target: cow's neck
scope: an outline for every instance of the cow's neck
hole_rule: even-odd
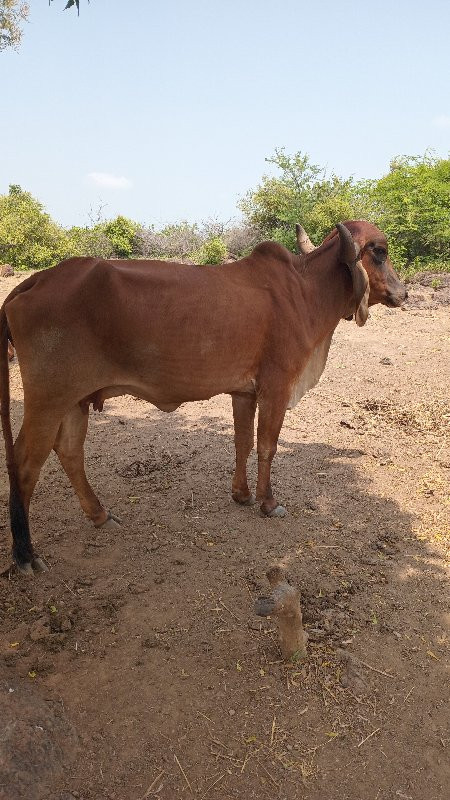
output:
[[[339,322],[343,317],[348,315],[351,306],[352,288],[352,282],[350,272],[338,259],[338,246],[334,243],[323,250],[319,248],[306,257],[300,277],[305,295],[311,339],[314,344],[320,343],[324,337],[333,332]]]
[[[302,288],[302,310],[304,314],[302,329],[302,344],[301,348],[303,357],[305,340],[309,342],[309,356],[306,362],[301,363],[301,370],[291,389],[291,394],[288,407],[293,408],[308,390],[314,387],[319,380],[325,367],[334,330],[342,317],[347,315],[351,299],[352,285],[350,274],[343,264],[339,263],[335,253],[326,248],[326,253],[312,254],[306,258],[300,258],[298,264],[299,278]]]

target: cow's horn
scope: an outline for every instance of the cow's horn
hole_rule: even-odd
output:
[[[359,255],[360,246],[355,243],[349,230],[343,224],[339,223],[336,226],[339,234],[341,245],[341,255],[342,261],[348,265],[354,264]]]
[[[305,255],[311,252],[315,247],[309,238],[305,230],[301,225],[297,223],[296,226],[296,236],[297,246],[299,253]]]

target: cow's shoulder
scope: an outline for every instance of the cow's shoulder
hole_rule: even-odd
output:
[[[292,253],[282,245],[276,242],[270,241],[264,241],[256,246],[251,253],[252,258],[266,261],[271,260],[285,263],[290,265],[292,262]]]

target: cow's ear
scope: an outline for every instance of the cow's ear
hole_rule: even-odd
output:
[[[349,230],[342,224],[336,224],[340,239],[340,257],[342,262],[346,264],[351,274],[353,287],[353,296],[355,308],[355,320],[358,326],[364,325],[367,320],[369,312],[368,305],[368,301],[370,290],[369,279],[367,273],[358,257],[360,252],[360,247],[354,240]]]
[[[368,302],[370,291],[370,285],[368,275],[361,261],[357,261],[354,268],[355,276],[352,272],[354,298],[355,296],[355,322],[360,327],[364,325],[369,315],[369,309]],[[355,282],[357,285],[355,288]]]

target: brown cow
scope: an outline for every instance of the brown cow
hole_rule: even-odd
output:
[[[266,242],[256,247],[246,259],[220,266],[192,266],[152,261],[109,261],[93,258],[74,258],[31,276],[10,293],[0,312],[0,390],[2,422],[10,482],[10,507],[14,560],[23,573],[46,568],[33,552],[28,525],[29,503],[42,465],[54,447],[85,512],[97,527],[118,523],[97,498],[85,477],[83,449],[90,402],[100,408],[106,398],[128,393],[142,398],[165,411],[173,411],[184,402],[207,399],[221,393],[231,393],[235,428],[236,465],[231,494],[238,504],[252,503],[245,467],[254,442],[254,409],[259,408],[257,439],[258,473],[256,495],[266,516],[284,516],[285,510],[272,495],[270,471],[286,409],[316,383],[323,369],[334,329],[342,318],[354,314],[359,325],[366,321],[369,303],[399,306],[407,295],[388,258],[386,238],[376,227],[362,221],[340,225],[321,246],[305,256],[294,255],[277,243]],[[24,387],[24,419],[14,446],[9,413],[8,336],[12,337],[18,356]]]

